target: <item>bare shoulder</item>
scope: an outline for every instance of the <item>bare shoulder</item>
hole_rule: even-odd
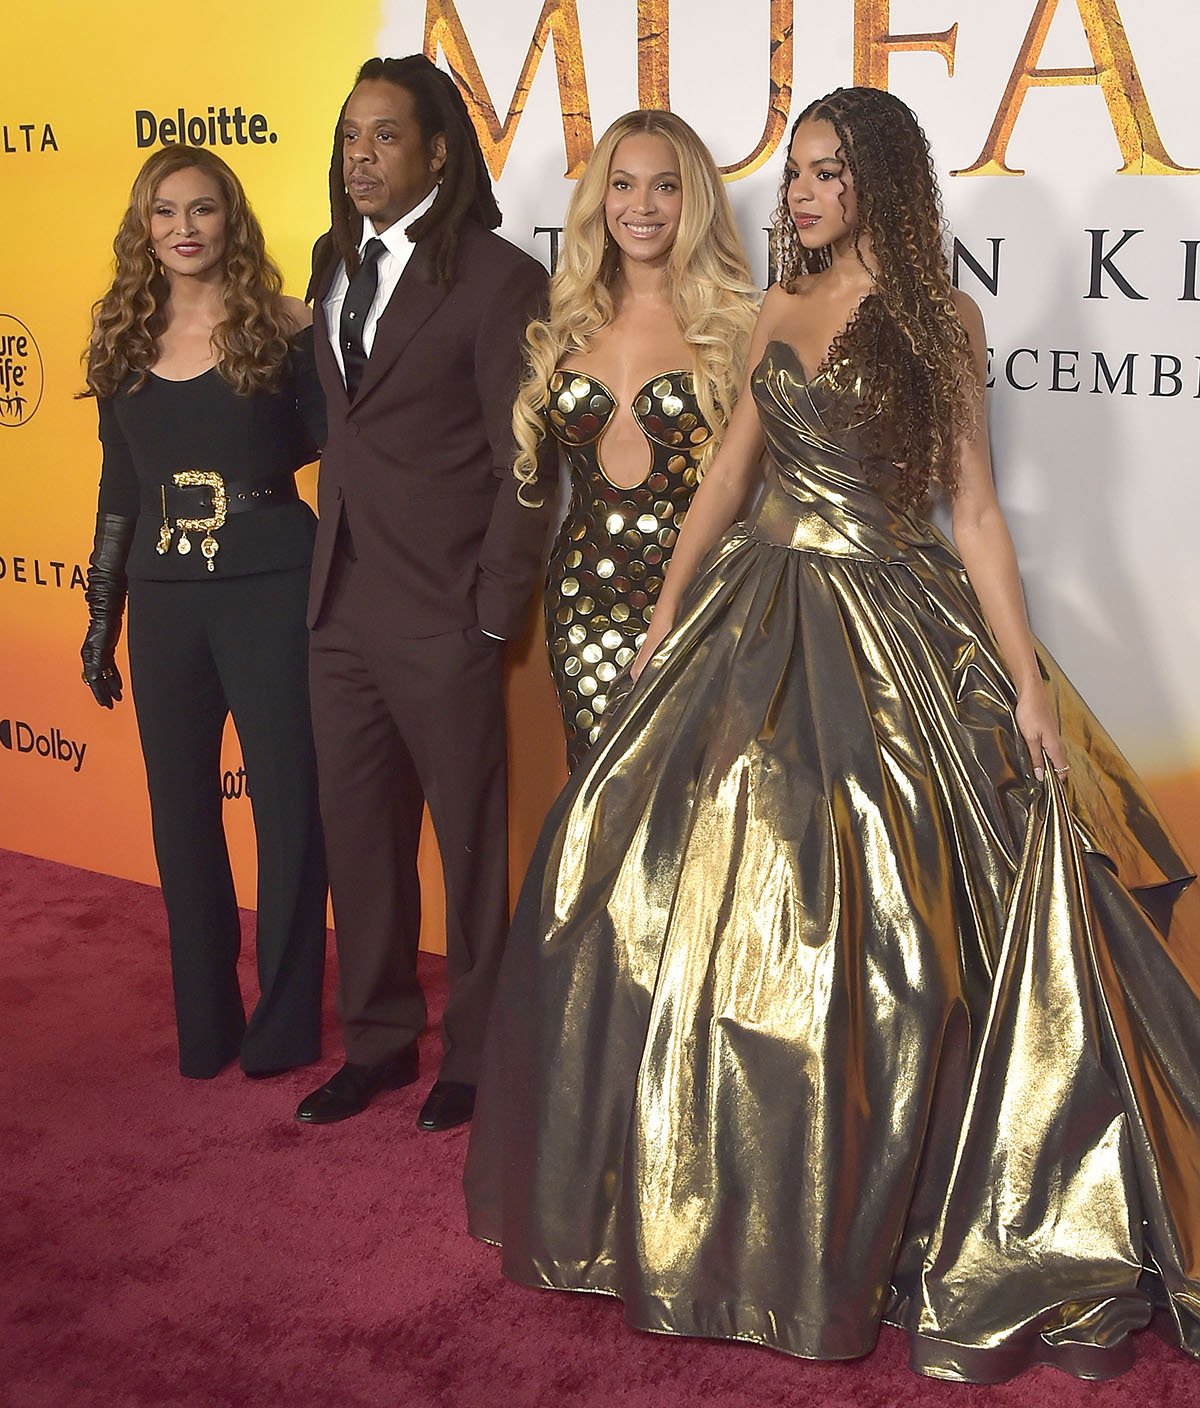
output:
[[[789,305],[795,296],[778,281],[770,285],[763,298],[761,307],[763,312],[771,310],[776,312]]]
[[[780,283],[776,282],[767,289],[760,306],[758,315],[757,332],[767,339],[771,336],[794,305],[795,295],[791,293]]]
[[[312,310],[301,299],[284,295],[283,302],[285,315],[290,323],[290,333],[294,334],[312,323]]]
[[[973,342],[982,340],[984,336],[984,323],[982,313],[974,299],[960,289],[952,288],[951,295],[954,307],[962,326]]]

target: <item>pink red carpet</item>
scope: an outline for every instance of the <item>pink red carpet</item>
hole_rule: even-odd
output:
[[[0,851],[0,1405],[7,1408],[596,1408],[826,1408],[928,1408],[951,1404],[979,1408],[1183,1408],[1200,1403],[1200,1371],[1151,1335],[1141,1336],[1138,1364],[1123,1380],[1086,1386],[1045,1369],[991,1390],[935,1383],[909,1374],[900,1335],[888,1331],[870,1358],[847,1365],[808,1364],[750,1347],[661,1339],[629,1331],[613,1301],[524,1290],[500,1279],[495,1253],[467,1238],[459,1181],[467,1133],[421,1134],[413,1122],[435,1068],[436,1028],[424,1042],[427,1075],[412,1089],[380,1097],[362,1117],[325,1129],[302,1128],[291,1119],[296,1100],[338,1063],[333,1021],[322,1066],[253,1084],[231,1069],[210,1083],[184,1082],[176,1073],[161,901],[157,890]],[[424,968],[436,1017],[443,989],[441,960],[428,958]]]

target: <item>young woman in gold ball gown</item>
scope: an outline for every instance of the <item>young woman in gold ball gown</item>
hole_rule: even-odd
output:
[[[627,694],[550,815],[521,895],[497,999],[465,1179],[472,1231],[503,1246],[504,1272],[529,1285],[613,1293],[640,1329],[752,1341],[804,1357],[845,1358],[869,1353],[883,1321],[907,1331],[916,1370],[945,1378],[996,1382],[1041,1362],[1093,1379],[1121,1372],[1156,1304],[1188,1353],[1200,1353],[1200,947],[1191,872],[1121,754],[1029,632],[1011,540],[993,490],[983,399],[985,336],[977,307],[949,284],[928,145],[911,111],[885,92],[846,88],[806,108],[792,132],[778,220],[780,282],[768,292],[752,344],[750,381],[690,510]],[[934,485],[949,491],[957,552],[920,511]],[[735,522],[766,447],[766,484],[748,522]]]

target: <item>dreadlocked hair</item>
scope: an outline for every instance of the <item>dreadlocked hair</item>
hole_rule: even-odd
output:
[[[803,109],[790,135],[806,120],[828,121],[839,136],[839,153],[849,168],[858,211],[853,245],[865,267],[858,240],[865,231],[879,271],[873,289],[832,344],[825,365],[832,370],[847,365],[862,388],[858,406],[839,401],[843,412],[859,423],[869,453],[896,466],[899,478],[894,492],[904,507],[921,502],[936,484],[953,495],[957,486],[959,441],[974,432],[982,388],[967,335],[955,309],[943,239],[946,226],[927,139],[911,109],[893,95],[870,87],[840,88]],[[780,283],[791,293],[798,279],[830,267],[830,249],[804,249],[788,211],[786,173],[772,227]]]
[[[83,357],[87,384],[83,396],[111,397],[132,373],[131,393],[141,389],[158,356],[156,344],[165,327],[170,284],[150,246],[150,220],[156,194],[163,181],[180,170],[195,168],[214,179],[225,208],[224,315],[211,334],[218,372],[241,395],[276,389],[284,377],[293,325],[282,298],[282,278],[266,251],[263,234],[236,174],[211,150],[179,144],[166,146],[147,157],[136,178],[113,244],[116,266],[112,284],[93,309],[92,332]]]
[[[446,156],[433,206],[405,230],[411,241],[425,241],[437,285],[448,290],[454,283],[459,232],[463,220],[471,218],[490,231],[502,223],[482,149],[462,96],[453,79],[421,53],[400,58],[370,58],[359,69],[355,83],[384,80],[403,88],[411,95],[421,136],[427,150],[439,134],[445,136]],[[329,173],[331,228],[314,246],[313,274],[306,297],[313,298],[331,262],[343,261],[350,278],[358,268],[362,221],[349,196],[344,179],[342,126],[348,94],[335,125]]]

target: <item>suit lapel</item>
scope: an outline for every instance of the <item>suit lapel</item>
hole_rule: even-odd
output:
[[[349,405],[344,379],[331,346],[324,304],[333,282],[341,268],[340,260],[334,260],[331,272],[323,280],[313,299],[314,352],[319,376],[327,398],[344,412]]]
[[[445,299],[447,293],[435,284],[424,248],[419,244],[414,250],[376,326],[374,342],[353,404],[357,405],[378,385],[418,331]]]

